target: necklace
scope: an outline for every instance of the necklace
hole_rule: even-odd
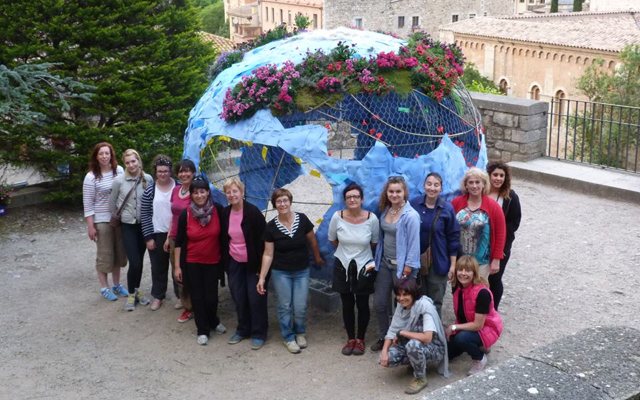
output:
[[[404,204],[403,205],[396,209],[392,207],[390,208],[389,212],[392,216],[396,216],[400,211],[403,208]]]
[[[182,186],[180,189],[180,194],[181,196],[185,196],[189,191],[189,188],[188,188],[185,190]]]

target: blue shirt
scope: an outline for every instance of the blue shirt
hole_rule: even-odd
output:
[[[396,234],[396,245],[397,277],[401,278],[403,272],[404,266],[408,266],[417,271],[420,267],[420,218],[417,212],[408,203],[403,207],[401,215],[396,224],[397,229]],[[380,233],[380,238],[376,250],[375,258],[376,270],[379,271],[383,255],[384,241],[384,233],[381,228]],[[389,210],[387,207],[378,219],[383,220]]]
[[[460,227],[452,206],[442,198],[438,198],[435,209],[429,209],[425,204],[425,196],[421,196],[410,201],[412,206],[418,213],[421,221],[420,230],[420,252],[423,253],[429,246],[429,235],[437,210],[440,209],[440,214],[436,223],[432,237],[431,249],[434,271],[439,275],[446,275],[450,267],[450,257],[458,254],[460,243]]]

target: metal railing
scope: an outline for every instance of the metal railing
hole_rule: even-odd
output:
[[[639,173],[640,154],[639,150],[640,140],[640,107],[634,107],[576,100],[551,98],[547,139],[547,156],[555,158],[619,169]]]

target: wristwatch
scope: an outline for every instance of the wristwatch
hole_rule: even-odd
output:
[[[454,324],[450,326],[452,327],[451,328],[452,332],[455,332],[457,330],[457,326]]]

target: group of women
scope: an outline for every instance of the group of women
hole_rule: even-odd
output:
[[[178,321],[185,322],[195,316],[198,344],[207,344],[211,332],[226,332],[217,315],[218,287],[225,284],[225,271],[239,324],[227,342],[232,345],[250,338],[253,350],[263,347],[268,332],[267,293],[269,280],[277,296],[277,314],[282,341],[289,352],[298,353],[307,346],[306,317],[311,252],[316,265],[324,265],[310,219],[304,214],[292,210],[293,195],[286,189],[275,189],[270,200],[278,215],[267,223],[259,209],[244,199],[244,184],[237,178],[229,178],[222,187],[229,205],[225,208],[213,201],[209,182],[195,175],[195,164],[183,159],[175,168],[179,184],[172,176],[173,164],[168,157],[159,155],[152,161],[153,177],[144,172],[139,154],[133,149],[123,152],[124,169],[118,166],[112,145],[104,142],[95,146],[82,190],[89,238],[97,243],[96,267],[103,297],[109,301],[126,296],[125,309],[132,312],[138,304],[150,304],[153,311],[161,307],[166,296],[169,266],[172,271],[176,308],[185,308]],[[487,172],[470,167],[461,183],[462,194],[449,203],[441,197],[443,181],[438,173],[429,173],[424,180],[424,195],[409,201],[409,188],[402,177],[394,176],[387,180],[380,195],[378,215],[364,209],[364,190],[355,182],[343,189],[344,208],[331,216],[328,239],[336,248],[332,288],[341,296],[347,340],[341,351],[345,356],[365,354],[365,336],[370,319],[369,298],[373,292],[373,303],[378,322],[377,338],[370,350],[380,352],[380,365],[412,364],[414,377],[406,392],[415,394],[426,386],[426,365],[436,362],[441,373],[448,374],[447,360],[466,352],[474,360],[469,374],[481,371],[487,363],[486,354],[502,332],[502,323],[497,310],[503,293],[502,278],[521,215],[518,197],[510,187],[510,171],[506,163],[490,163]],[[139,290],[145,249],[150,252],[152,281],[151,300]],[[445,327],[441,323],[442,302],[449,282],[452,286],[455,323]],[[129,264],[126,289],[120,283],[120,269],[126,265],[125,254]],[[392,315],[392,293],[398,305]],[[108,283],[108,273],[112,273],[112,287]],[[119,226],[111,222],[119,216]]]

